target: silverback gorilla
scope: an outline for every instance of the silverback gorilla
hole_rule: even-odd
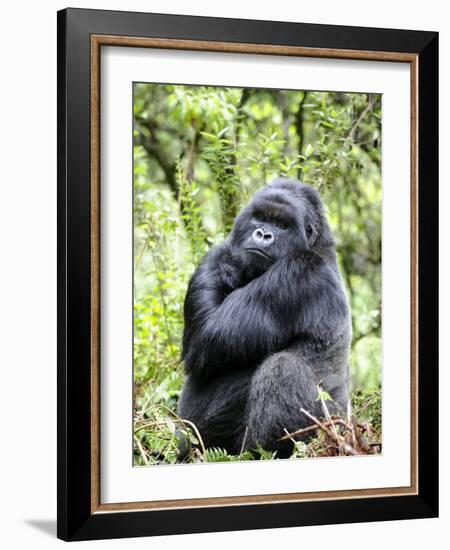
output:
[[[295,180],[278,179],[255,194],[254,198],[236,219],[229,238],[206,255],[191,279],[184,304],[185,325],[183,339],[183,358],[187,377],[179,402],[179,415],[197,426],[206,447],[221,447],[232,453],[239,453],[241,449],[254,449],[258,444],[269,450],[278,450],[277,457],[289,456],[293,443],[279,440],[287,431],[291,432],[312,423],[299,409],[303,408],[318,416],[323,416],[317,388],[319,383],[331,396],[329,411],[346,410],[348,397],[348,355],[351,336],[351,325],[348,303],[337,265],[334,242],[319,194],[311,187]]]

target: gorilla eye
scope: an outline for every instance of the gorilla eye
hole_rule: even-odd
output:
[[[312,226],[309,223],[306,227],[306,231],[305,232],[308,239],[310,238],[313,232]]]
[[[288,227],[287,223],[283,221],[280,220],[276,222],[276,226],[283,230],[287,229]]]

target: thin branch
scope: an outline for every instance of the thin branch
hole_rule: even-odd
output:
[[[135,434],[142,430],[150,427],[154,427],[167,426],[167,423],[162,421],[153,421],[151,422],[147,422],[134,430],[134,434]]]
[[[356,419],[353,415],[352,413],[352,409],[351,400],[348,401],[347,410],[347,420],[351,427],[351,432],[353,447],[357,447],[355,428],[356,423]]]
[[[134,270],[136,271],[143,257],[143,255],[150,239],[150,236],[147,236],[144,241],[144,243],[138,256],[135,263]]]
[[[193,136],[189,150],[188,157],[185,169],[185,176],[186,180],[191,181],[193,180],[194,172],[194,166],[195,154],[198,143],[201,136],[201,131],[195,130],[194,136]]]
[[[142,146],[146,150],[147,154],[156,160],[160,166],[164,174],[167,183],[171,189],[176,199],[178,198],[178,189],[175,176],[175,163],[173,162],[165,155],[164,150],[157,137],[156,130],[156,126],[149,120],[141,118],[136,121],[147,130],[145,137],[140,130],[135,138],[135,143]]]
[[[149,461],[146,454],[144,449],[139,439],[135,436],[134,437],[135,442],[140,454],[142,459],[147,466],[149,463]]]
[[[312,425],[296,430],[293,432],[287,433],[287,435],[281,437],[278,441],[282,441],[302,435],[303,435],[321,428],[321,426],[317,424],[312,424]],[[332,416],[332,421],[335,424],[340,424],[347,428],[347,424],[343,420],[338,417]],[[330,422],[326,421],[327,422],[322,422],[322,425],[327,427],[330,426]]]
[[[248,431],[248,426],[246,426],[246,427],[242,443],[239,455],[239,457],[243,454],[247,437]]]
[[[291,440],[294,445],[298,444],[297,443],[297,441],[292,437],[292,433],[291,435],[286,428],[283,428],[283,431],[287,434],[278,440],[280,441],[287,440],[287,439]]]
[[[304,92],[302,99],[299,102],[297,111],[295,115],[294,123],[298,139],[298,155],[302,154],[304,146],[304,106],[305,100],[307,96],[307,92]],[[302,177],[302,169],[300,164],[297,169],[297,176],[300,180]]]
[[[314,416],[304,409],[300,408],[301,412],[320,427],[320,428],[340,446],[348,453],[352,455],[358,455],[359,453],[348,444],[342,437],[335,433],[322,423]]]
[[[373,107],[375,102],[373,94],[368,94],[368,103],[364,110],[361,113],[356,121],[353,125],[348,134],[346,139],[346,143],[353,141],[356,131],[360,124],[368,113]]]
[[[330,427],[335,439],[339,442],[339,435],[334,424],[325,401],[322,395],[323,389],[321,383],[317,385],[317,389],[321,404],[324,415],[329,426]],[[339,451],[341,451],[341,447],[339,445]]]

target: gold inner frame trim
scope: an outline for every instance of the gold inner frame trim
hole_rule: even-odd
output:
[[[91,228],[91,395],[91,513],[183,508],[192,508],[324,500],[356,499],[360,498],[413,495],[418,493],[418,250],[418,55],[408,53],[338,49],[189,40],[133,37],[109,35],[91,35],[90,94],[90,108],[91,126],[90,130]],[[410,128],[411,132],[411,177],[410,208],[411,240],[410,244],[411,260],[410,274],[411,290],[411,423],[410,486],[385,488],[257,495],[114,503],[101,503],[100,496],[100,310],[100,214],[100,88],[101,84],[100,61],[100,51],[102,46],[157,48],[182,50],[325,58],[400,62],[410,64],[411,100]]]

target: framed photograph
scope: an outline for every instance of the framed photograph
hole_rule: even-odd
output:
[[[438,515],[438,292],[437,288],[438,198],[438,35],[434,32],[365,28],[76,9],[58,12],[58,537],[77,540],[432,517]]]

